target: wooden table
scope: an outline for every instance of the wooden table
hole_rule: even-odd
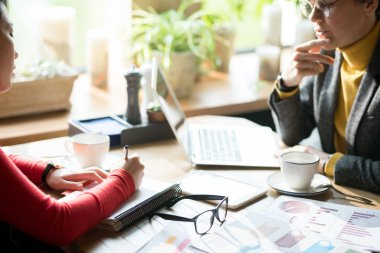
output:
[[[113,114],[124,114],[126,109],[126,102],[127,98],[125,81],[123,75],[118,72],[110,75],[108,90],[102,90],[91,86],[88,76],[84,74],[79,77],[74,86],[71,98],[72,107],[70,111],[49,113],[26,116],[4,119],[0,119],[0,145],[11,145],[67,135],[68,131],[68,119],[72,118],[77,119],[82,119],[100,117]],[[265,82],[257,82],[257,69],[255,69],[256,59],[254,54],[245,54],[243,55],[237,55],[232,59],[231,70],[229,75],[217,72],[211,73],[197,82],[194,87],[192,95],[188,98],[180,101],[186,115],[191,116],[210,114],[211,115],[233,115],[253,112],[268,109],[267,99],[272,90],[272,84]]]
[[[138,248],[137,244],[142,240],[148,240],[147,235],[152,237],[164,227],[154,220],[151,224],[146,219],[136,225],[117,233],[93,229],[65,248],[66,252],[100,252],[105,253],[110,252],[132,252]],[[130,151],[132,153],[139,153],[146,168],[144,177],[168,182],[172,182],[184,176],[190,171],[194,169],[187,159],[186,155],[175,140],[165,141],[133,146]],[[67,137],[53,139],[18,145],[7,147],[8,151],[14,153],[34,157],[49,159],[53,157],[58,157],[66,152],[63,144]],[[225,168],[213,169],[212,172],[242,181],[260,187],[266,187],[266,181],[268,176],[277,170],[230,168]],[[352,205],[369,208],[380,209],[380,196],[359,190],[340,186],[335,186],[346,193],[355,194],[369,198],[375,201],[376,206],[368,206],[343,199],[341,195],[333,191],[329,191],[312,199],[336,203]],[[230,218],[233,218],[244,213],[248,210],[264,210],[279,196],[274,190],[269,190],[266,196],[259,201],[241,210],[229,212]],[[197,120],[202,119],[208,122],[221,122],[217,120],[224,120],[229,124],[243,124],[248,126],[257,127],[255,124],[247,120],[243,121],[239,119],[228,117],[197,117]],[[121,148],[111,150],[111,154],[120,157],[124,156]]]

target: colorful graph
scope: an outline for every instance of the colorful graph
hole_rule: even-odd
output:
[[[167,227],[159,233],[146,245],[138,252],[143,253],[161,253],[159,252],[175,253],[186,252],[187,247],[190,245],[191,241],[190,237],[184,228],[183,228],[177,224],[173,223],[169,223]]]
[[[274,242],[279,246],[285,248],[290,248],[292,247],[300,241],[305,238],[305,234],[304,236],[301,231],[297,230],[294,230],[290,231]]]
[[[308,213],[310,209],[310,208],[306,203],[298,201],[284,201],[279,204],[279,208],[285,212],[290,213],[295,213],[299,214],[304,213]]]
[[[331,251],[335,248],[330,241],[326,240],[321,240],[313,245],[305,251],[302,253],[327,253]]]

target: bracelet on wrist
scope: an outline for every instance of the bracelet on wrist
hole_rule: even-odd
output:
[[[54,164],[50,162],[48,163],[47,164],[42,174],[42,184],[46,184],[46,180],[48,175],[51,170],[56,169],[57,169],[57,166]]]
[[[325,160],[322,166],[322,174],[326,176],[326,166],[327,160]]]
[[[296,88],[297,90],[297,86],[293,86],[291,87],[285,86],[284,81],[282,77],[281,72],[277,77],[276,83],[278,88],[281,92],[291,92],[295,90]]]
[[[326,171],[327,163],[332,156],[333,155],[328,155],[327,159],[325,160],[322,166],[322,174],[326,176],[327,176]]]

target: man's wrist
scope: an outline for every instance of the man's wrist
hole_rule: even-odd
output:
[[[276,82],[278,89],[282,92],[291,92],[297,89],[297,86],[292,86],[290,87],[285,85],[285,83],[282,77],[281,72],[277,77]]]

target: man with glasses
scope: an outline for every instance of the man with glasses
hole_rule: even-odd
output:
[[[277,78],[275,89],[269,100],[277,130],[285,144],[293,146],[311,134],[315,127],[318,131],[321,143],[322,151],[312,147],[297,146],[292,149],[299,149],[318,154],[321,159],[319,172],[335,178],[336,183],[379,193],[380,188],[380,41],[379,0],[300,0],[300,6],[303,13],[313,23],[317,39],[305,43],[295,47],[294,54],[290,63]]]

